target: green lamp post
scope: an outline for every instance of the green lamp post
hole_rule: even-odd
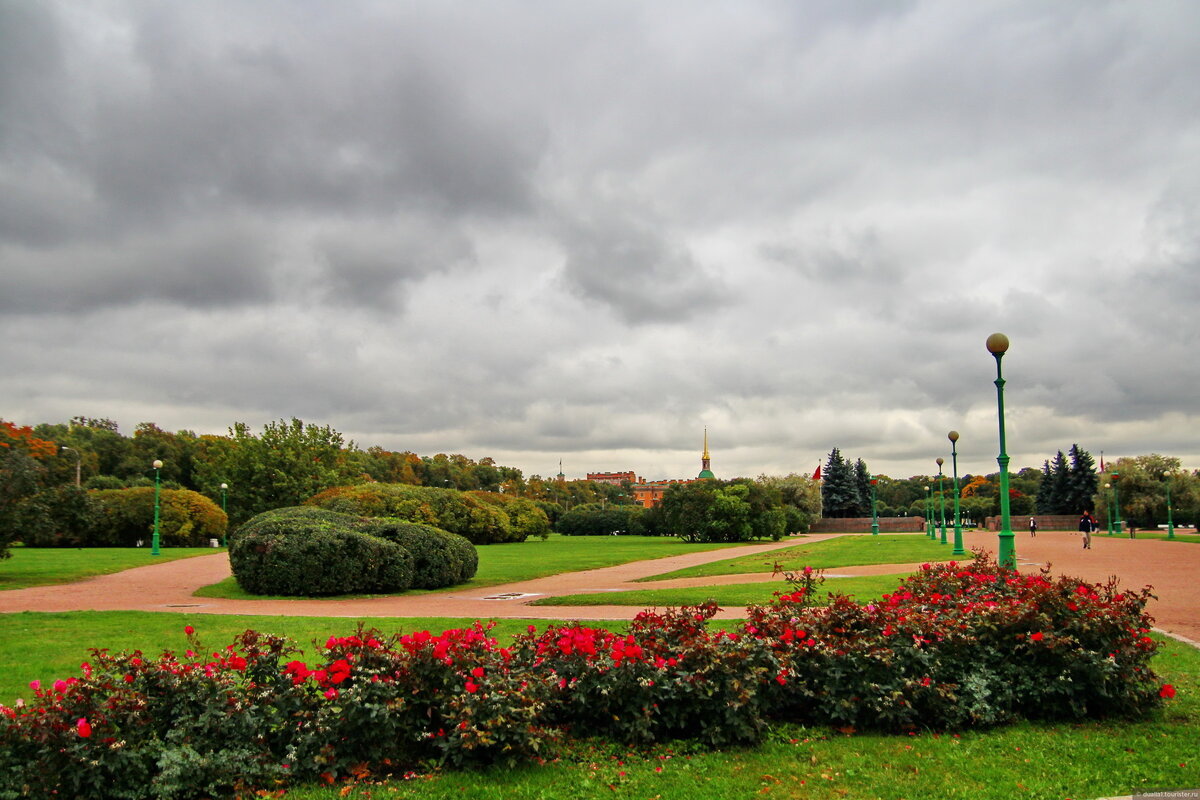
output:
[[[872,535],[879,535],[879,528],[877,510],[876,489],[877,479],[873,477],[870,479],[871,491],[872,515]]]
[[[1106,491],[1112,488],[1112,484],[1107,481],[1104,485],[1106,492],[1107,504],[1106,513],[1107,531],[1107,535],[1112,536],[1114,532],[1113,527],[1112,496]]]
[[[999,438],[1000,451],[997,459],[999,467],[1000,490],[1001,531],[998,533],[999,565],[1004,568],[1016,570],[1015,536],[1011,526],[1008,465],[1010,460],[1006,451],[1003,390],[1005,383],[1002,376],[1002,359],[1009,346],[1009,341],[1006,335],[999,333],[994,333],[986,339],[986,347],[996,360],[997,377],[994,382],[997,388],[998,408]]]
[[[1175,536],[1172,512],[1171,495],[1171,480],[1168,475],[1165,482],[1166,494],[1166,507],[1168,519],[1168,540],[1175,540]]]
[[[1111,474],[1113,493],[1114,512],[1115,516],[1114,519],[1115,533],[1118,535],[1122,533],[1123,527],[1120,511],[1118,481],[1120,473],[1114,472]]]
[[[926,494],[926,532],[927,538],[934,539],[934,524],[932,512],[932,505],[931,486],[927,484],[925,488]]]
[[[965,555],[959,497],[959,492],[957,474],[957,464],[956,443],[960,437],[957,431],[952,430],[947,434],[952,446],[953,485],[954,489],[954,547],[951,555]]]
[[[947,537],[945,507],[943,474],[942,467],[944,463],[944,459],[938,456],[935,460],[938,467],[939,495],[940,517],[940,539],[942,544],[947,544]]]
[[[222,504],[222,510],[227,515],[227,496],[228,484],[223,482],[220,485]],[[222,537],[222,547],[227,547],[228,517],[227,519],[227,525]]]
[[[152,547],[151,554],[154,556],[160,555],[160,471],[163,465],[162,460],[155,460],[152,464],[155,471],[154,519],[154,523],[152,538]]]

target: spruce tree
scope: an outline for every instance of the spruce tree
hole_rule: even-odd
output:
[[[1092,510],[1093,498],[1098,491],[1099,481],[1095,468],[1095,462],[1090,453],[1080,448],[1078,444],[1073,444],[1070,450],[1071,462],[1068,481],[1067,504],[1069,509],[1066,513],[1079,513]]]
[[[822,488],[822,504],[824,517],[846,517],[853,516],[857,502],[857,491],[855,487],[853,469],[844,459],[836,446],[829,455],[823,475]]]
[[[1069,514],[1076,513],[1082,509],[1072,509],[1070,493],[1070,469],[1066,458],[1060,449],[1056,455],[1051,465],[1051,470],[1049,480],[1049,487],[1053,501],[1048,513],[1055,514]],[[1047,484],[1043,481],[1043,492]]]
[[[871,516],[871,500],[872,496],[870,480],[871,475],[864,461],[860,458],[856,460],[854,471],[854,479],[856,492],[858,499],[857,507],[854,513],[848,516],[862,517]]]
[[[1045,515],[1054,514],[1059,504],[1059,498],[1054,496],[1054,485],[1049,460],[1045,460],[1042,469],[1042,478],[1036,501],[1037,513]]]

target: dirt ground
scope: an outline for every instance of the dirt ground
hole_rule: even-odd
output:
[[[0,613],[24,611],[131,610],[224,614],[345,617],[411,617],[629,619],[642,609],[630,606],[553,607],[527,605],[536,598],[555,595],[777,580],[769,575],[741,575],[635,584],[634,579],[746,554],[763,553],[769,562],[771,550],[837,537],[844,534],[816,534],[800,539],[677,556],[478,589],[455,590],[430,594],[353,599],[239,600],[195,597],[194,590],[220,581],[232,574],[225,553],[156,564],[64,585],[0,591]],[[1149,606],[1159,629],[1193,642],[1200,641],[1200,544],[1095,535],[1092,550],[1084,550],[1078,532],[1039,532],[1035,538],[1019,530],[1015,539],[1019,571],[1029,573],[1048,565],[1053,573],[1073,575],[1097,583],[1115,575],[1129,589],[1150,585],[1157,597]],[[828,569],[827,575],[850,576],[912,572],[917,564]],[[965,535],[966,549],[997,550],[996,533],[970,532]],[[729,618],[741,615],[742,608],[724,609],[718,616]],[[1195,532],[1180,536],[1195,539]]]

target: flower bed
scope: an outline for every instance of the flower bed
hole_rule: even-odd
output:
[[[558,737],[575,733],[637,744],[686,737],[711,746],[755,742],[771,718],[888,731],[990,725],[1022,717],[1063,719],[1142,714],[1174,694],[1148,668],[1155,646],[1144,609],[1150,591],[1122,592],[1112,583],[1094,586],[1073,579],[1015,574],[979,558],[970,565],[925,567],[879,603],[860,604],[835,596],[827,607],[810,607],[813,578],[765,606],[751,606],[740,630],[709,631],[714,605],[640,614],[624,634],[577,624],[533,629],[504,648],[483,627],[386,637],[369,629],[328,640],[312,663],[296,660],[296,649],[284,639],[248,631],[224,649],[205,651],[189,627],[191,647],[183,656],[94,651],[77,676],[34,688],[33,702],[0,708],[0,797],[58,796],[115,798],[229,796],[298,783],[397,773],[434,764],[457,766],[538,759],[552,750]]]

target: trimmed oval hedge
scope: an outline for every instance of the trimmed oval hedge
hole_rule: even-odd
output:
[[[239,586],[249,593],[295,596],[323,596],[358,593],[392,593],[414,588],[441,588],[471,579],[477,569],[478,559],[473,546],[464,538],[427,526],[391,519],[370,518],[307,507],[290,507],[264,512],[245,523],[231,539],[229,553],[232,570]]]

